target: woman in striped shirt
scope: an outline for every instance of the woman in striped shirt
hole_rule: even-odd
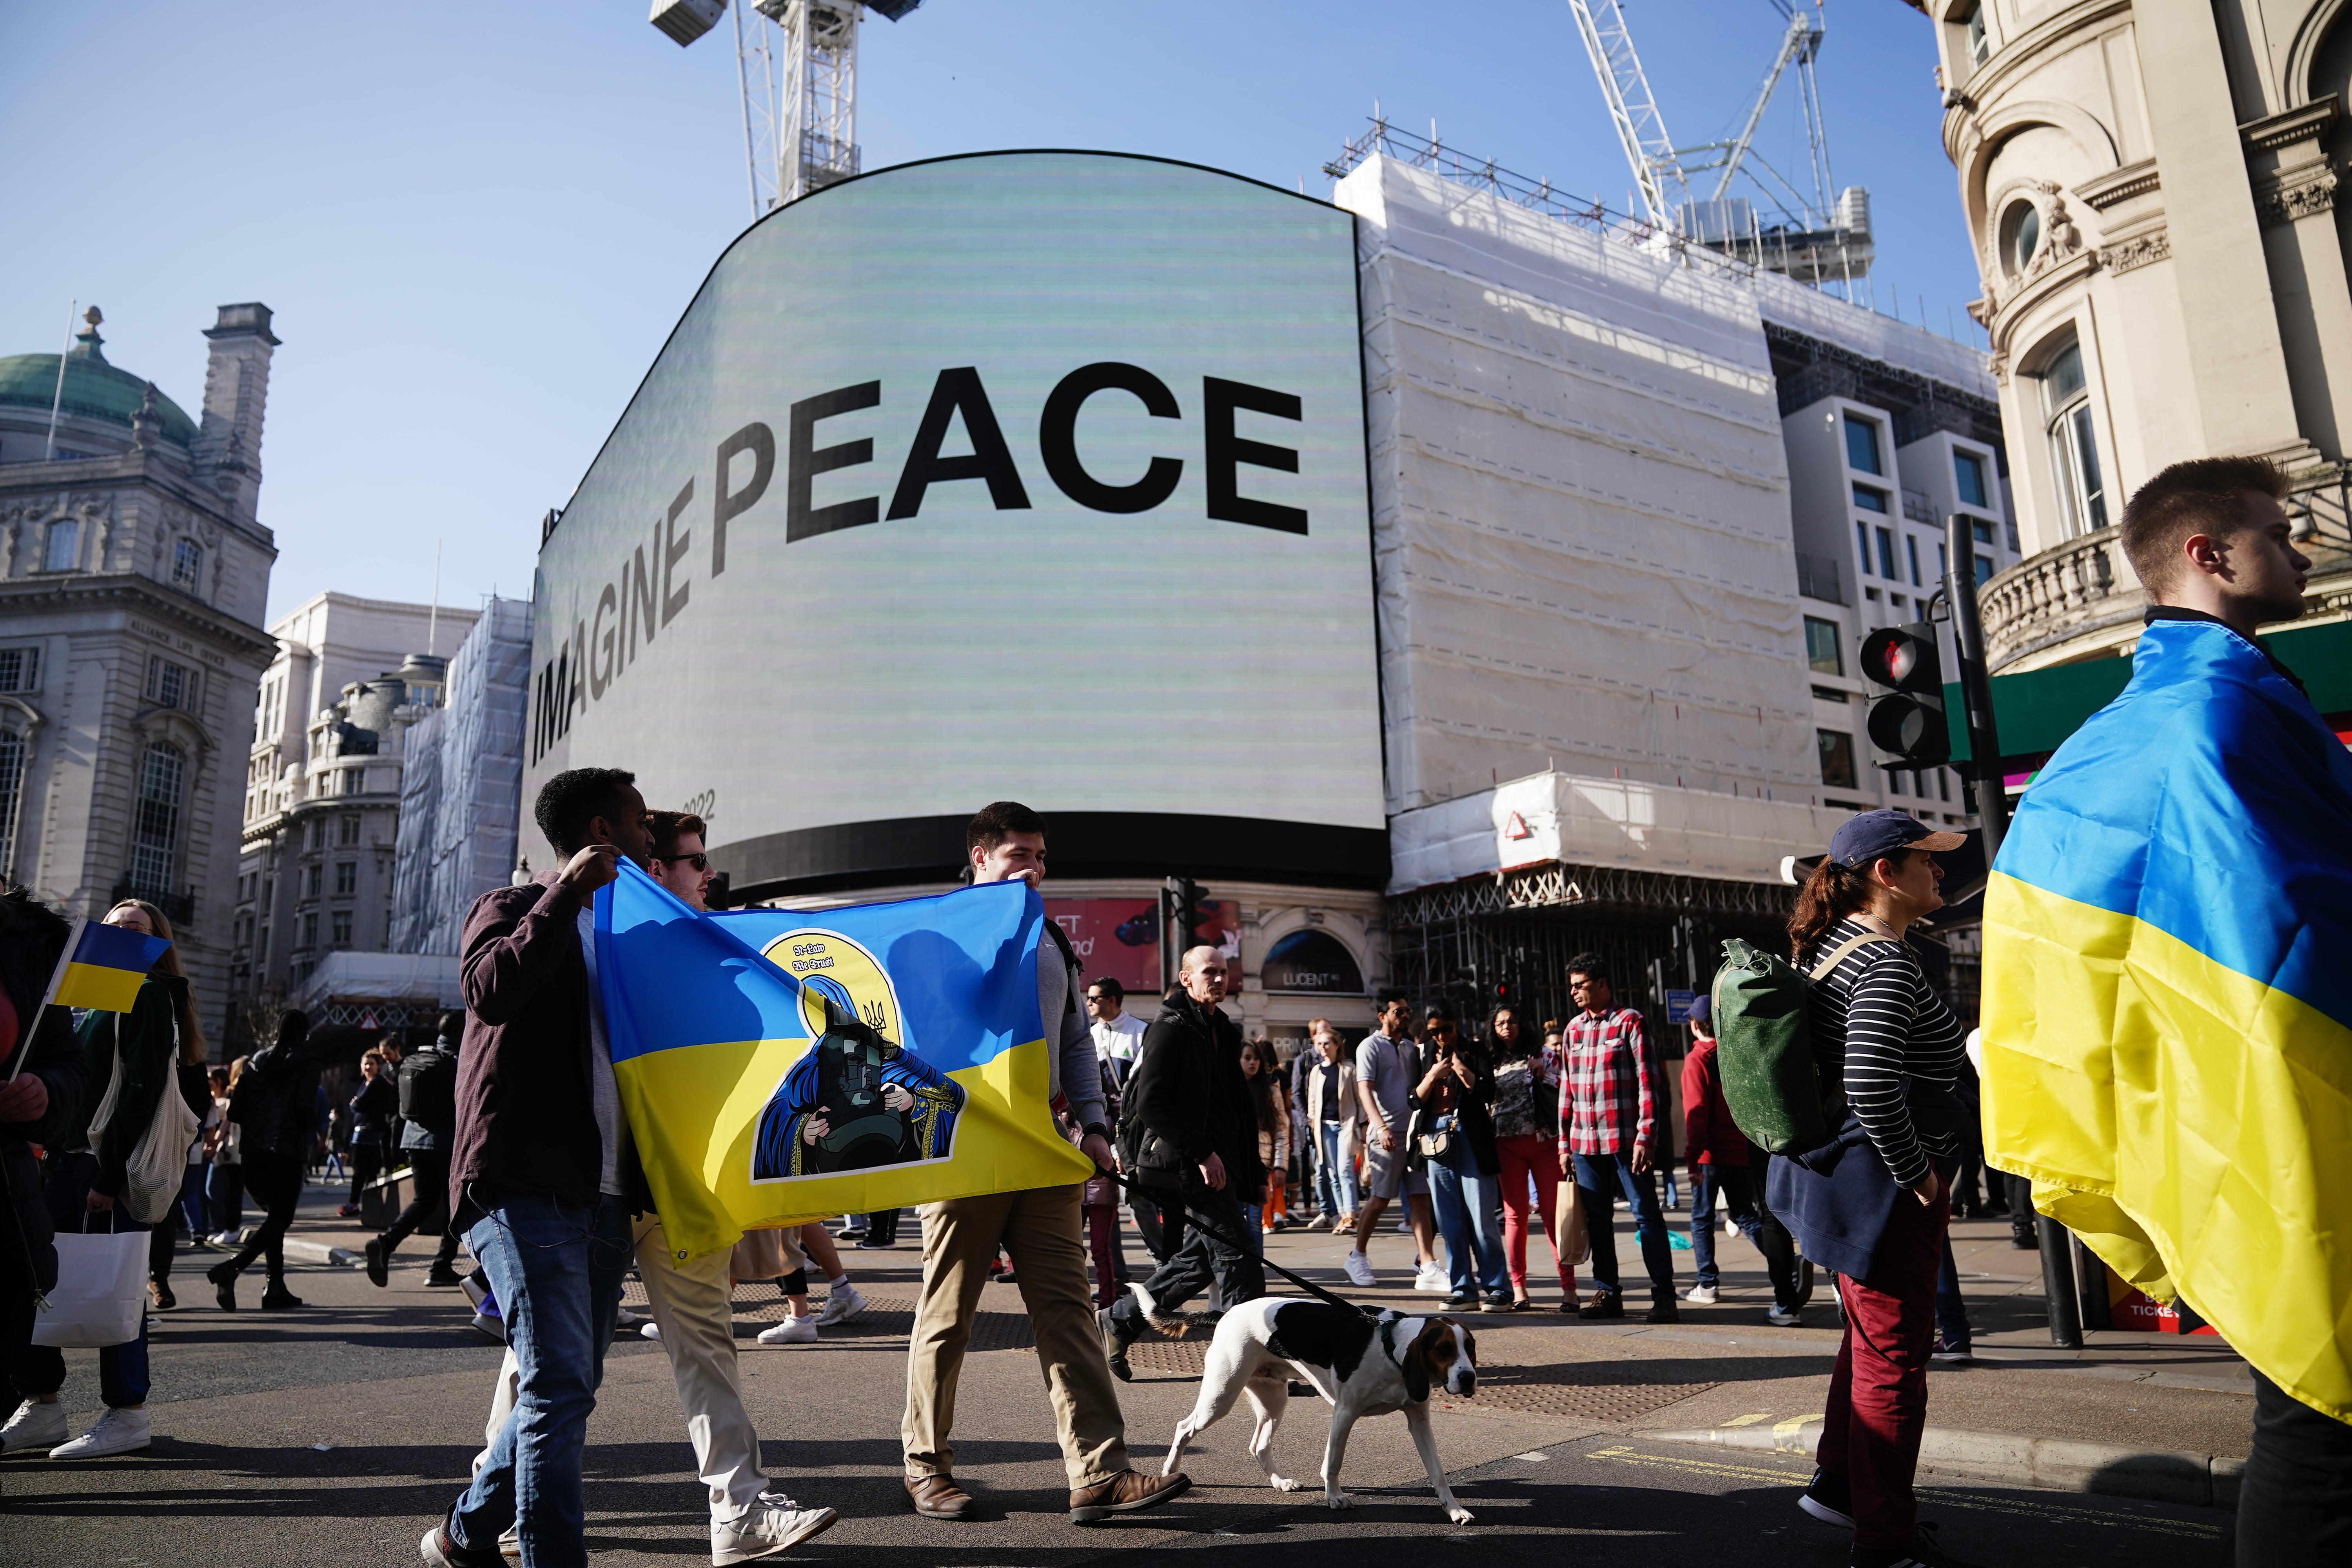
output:
[[[1806,1256],[1838,1272],[1846,1327],[1828,1396],[1815,1475],[1800,1504],[1811,1515],[1853,1530],[1853,1568],[1948,1564],[1918,1524],[1912,1480],[1926,1414],[1926,1375],[1936,1323],[1936,1297],[1962,1110],[1954,1088],[1964,1058],[1964,1031],[1904,939],[1912,923],[1941,906],[1941,869],[1932,857],[1965,841],[1894,810],[1863,813],[1843,825],[1801,892],[1790,926],[1794,963],[1811,977],[1810,1027],[1826,1108],[1840,1136],[1824,1149],[1773,1163],[1771,1205],[1797,1232]]]

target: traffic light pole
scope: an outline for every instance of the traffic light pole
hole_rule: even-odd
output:
[[[1969,771],[1975,789],[1988,868],[1997,858],[2008,823],[2007,801],[1977,595],[1973,524],[1965,517],[1952,514],[1946,519],[1946,596],[1950,608],[1970,759]],[[2049,1215],[2035,1215],[2050,1335],[2054,1347],[2081,1349],[2083,1337],[2069,1233]]]

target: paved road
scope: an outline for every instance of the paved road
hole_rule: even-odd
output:
[[[1807,1468],[1795,1458],[1654,1443],[1643,1430],[1818,1413],[1835,1321],[1769,1337],[1748,1324],[1758,1302],[1740,1296],[1670,1331],[1566,1323],[1556,1314],[1481,1319],[1482,1398],[1435,1413],[1441,1452],[1475,1524],[1454,1527],[1435,1509],[1400,1420],[1359,1427],[1346,1478],[1360,1506],[1335,1515],[1314,1492],[1283,1497],[1262,1485],[1233,1419],[1206,1434],[1185,1458],[1196,1489],[1160,1513],[1089,1529],[1069,1526],[1050,1419],[1014,1288],[990,1289],[978,1352],[969,1360],[959,1415],[959,1472],[988,1505],[984,1521],[952,1526],[908,1513],[896,1481],[906,1331],[916,1259],[905,1251],[849,1254],[873,1309],[816,1347],[746,1347],[746,1387],[772,1473],[796,1496],[838,1508],[844,1522],[796,1557],[838,1563],[1067,1564],[1127,1554],[1361,1566],[1376,1543],[1404,1537],[1439,1563],[1559,1563],[1582,1546],[1615,1563],[1843,1563],[1844,1539],[1792,1507]],[[420,1258],[380,1293],[353,1270],[299,1269],[292,1282],[315,1305],[296,1315],[219,1314],[184,1252],[184,1306],[154,1329],[156,1446],[146,1453],[74,1466],[19,1456],[0,1466],[5,1561],[64,1563],[411,1563],[417,1536],[462,1484],[500,1352],[467,1330],[454,1293],[424,1290]],[[649,1342],[617,1342],[590,1436],[590,1538],[600,1562],[683,1563],[704,1560],[703,1511],[664,1357]],[[2195,1566],[2227,1563],[2229,1514],[1930,1479],[1926,1511],[1962,1558],[2001,1568],[2152,1560]],[[2212,1450],[2245,1420],[2243,1396],[2132,1373],[2082,1376],[1995,1365],[1937,1376],[1932,1396],[1940,1423],[1983,1426],[2004,1411],[2055,1431]],[[1193,1392],[1197,1348],[1162,1343],[1139,1350],[1140,1375],[1122,1394],[1139,1464],[1154,1464]],[[1276,1447],[1289,1474],[1314,1476],[1324,1426],[1319,1406],[1299,1405]],[[79,1429],[96,1405],[94,1355],[75,1352],[67,1394]],[[1318,1268],[1338,1261],[1328,1242],[1283,1237],[1276,1249]],[[763,1289],[740,1291],[745,1336],[774,1311]]]

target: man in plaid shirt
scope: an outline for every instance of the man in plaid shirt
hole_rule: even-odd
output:
[[[1570,962],[1571,996],[1582,1010],[1568,1024],[1563,1043],[1567,1062],[1560,1118],[1562,1164],[1571,1168],[1588,1219],[1594,1290],[1578,1315],[1588,1320],[1622,1318],[1612,1203],[1621,1193],[1633,1211],[1652,1290],[1651,1323],[1673,1322],[1677,1319],[1670,1244],[1654,1182],[1653,1150],[1658,1146],[1661,1078],[1638,1011],[1615,1007],[1608,968],[1600,954],[1585,953]]]

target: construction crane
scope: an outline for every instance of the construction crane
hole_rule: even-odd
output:
[[[1618,0],[1568,0],[1636,184],[1643,216],[1654,226],[1814,284],[1866,277],[1873,258],[1866,190],[1853,186],[1834,195],[1813,64],[1826,32],[1821,11],[1799,0],[1770,0],[1785,24],[1776,52],[1733,134],[1722,140],[1677,148],[1667,132]],[[1768,108],[1793,67],[1809,150],[1803,191],[1756,149],[1756,137]],[[1717,174],[1709,195],[1695,199],[1691,191],[1709,173]],[[1731,194],[1742,174],[1761,202]]]
[[[749,196],[752,218],[860,172],[856,127],[856,56],[861,11],[869,9],[894,22],[918,8],[918,0],[739,0],[733,16]],[[728,10],[727,0],[654,0],[649,21],[683,47],[715,28]]]

